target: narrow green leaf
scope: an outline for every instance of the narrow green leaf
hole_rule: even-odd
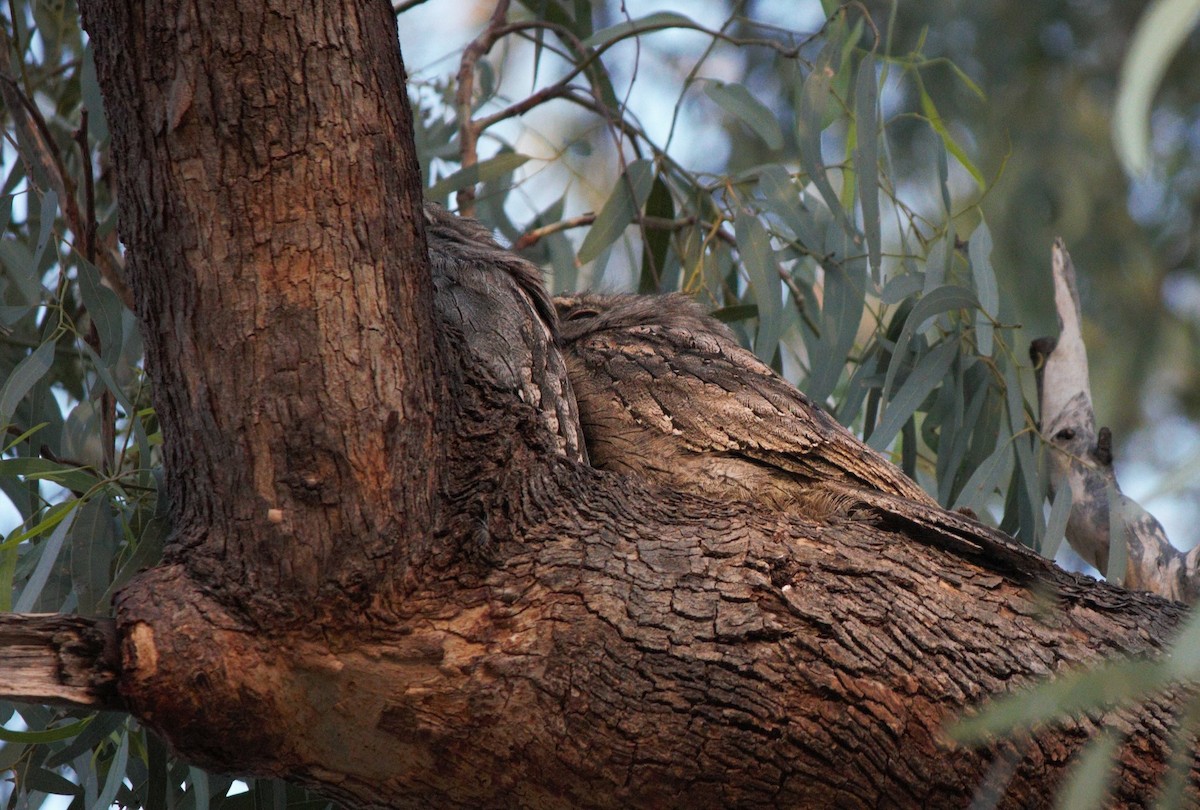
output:
[[[748,89],[741,84],[720,82],[708,79],[705,83],[705,93],[728,114],[743,123],[757,135],[773,152],[783,148],[783,134],[775,114],[764,104],[752,95]]]
[[[1056,810],[1092,810],[1106,805],[1114,778],[1113,764],[1119,741],[1114,733],[1103,733],[1081,751],[1071,768],[1066,781],[1055,800]]]
[[[120,356],[124,333],[122,317],[123,305],[117,295],[112,290],[100,283],[101,278],[98,270],[81,255],[78,259],[78,277],[80,294],[91,318],[95,324],[100,339],[101,357],[111,369]]]
[[[49,538],[39,549],[40,555],[38,562],[23,589],[14,608],[15,613],[30,612],[46,584],[57,560],[74,519],[79,500],[70,501],[71,508],[54,529]]]
[[[26,441],[46,427],[50,423],[46,422],[41,422],[24,431],[13,438],[3,448],[3,452],[6,453],[13,450],[17,446]]]
[[[80,72],[80,90],[82,101],[89,114],[88,123],[91,140],[96,143],[102,143],[108,139],[109,133],[105,109],[97,75],[92,44],[90,42],[85,49]]]
[[[155,517],[149,523],[138,539],[136,549],[122,564],[105,591],[99,599],[98,604],[106,606],[110,604],[117,590],[123,587],[136,573],[154,566],[160,561],[169,527],[168,521],[162,517]]]
[[[921,274],[905,272],[890,278],[884,286],[880,296],[882,303],[890,306],[897,304],[922,290],[924,285],[924,278]]]
[[[772,362],[778,347],[782,302],[782,290],[769,235],[758,218],[744,211],[738,211],[735,218],[735,236],[742,263],[747,272],[758,311],[758,327],[754,349],[759,358],[768,364]]]
[[[986,188],[986,183],[982,174],[954,139],[948,130],[933,100],[925,90],[922,84],[917,82],[922,109],[930,124],[940,138],[946,149],[952,154],[974,179],[981,189]]]
[[[56,191],[50,190],[43,194],[40,201],[39,222],[39,233],[36,245],[32,257],[35,268],[40,266],[42,256],[48,245],[58,211],[58,199]]]
[[[22,301],[27,305],[35,305],[40,301],[41,289],[36,263],[25,245],[17,239],[0,239],[0,266],[5,270],[4,277],[19,293]],[[15,306],[3,307],[6,312],[5,323],[11,325],[27,313],[28,307]]]
[[[11,425],[11,419],[19,404],[48,371],[54,358],[55,344],[54,340],[48,340],[19,362],[14,368],[0,390],[0,427]]]
[[[951,737],[961,742],[973,742],[1070,717],[1083,712],[1095,711],[1144,698],[1165,687],[1169,682],[1167,667],[1161,662],[1142,660],[1115,660],[1087,669],[1063,673],[1030,689],[1021,690],[992,701],[977,714],[959,722],[947,730]]]
[[[67,796],[79,796],[82,792],[80,785],[74,783],[59,774],[43,768],[31,767],[24,771],[24,778],[22,782],[22,792],[27,795],[35,791],[48,794]]]
[[[758,317],[758,307],[754,304],[746,304],[742,305],[734,305],[720,308],[710,313],[711,316],[724,323],[735,323]]]
[[[117,530],[111,508],[107,498],[101,494],[88,500],[79,510],[71,531],[71,579],[76,592],[79,612],[83,615],[103,615],[107,613],[100,599],[107,591],[117,540]]]
[[[653,163],[648,159],[632,161],[623,175],[619,177],[609,198],[594,221],[579,250],[578,261],[582,264],[592,261],[606,248],[617,240],[645,204],[653,183],[654,175]]]
[[[685,15],[673,12],[658,12],[633,20],[626,20],[598,31],[585,39],[582,44],[586,47],[600,47],[624,38],[667,28],[687,28],[704,30],[699,25]]]
[[[792,233],[801,246],[810,252],[820,252],[822,239],[817,235],[823,226],[818,215],[802,204],[798,185],[782,166],[766,166],[759,173],[758,188],[763,196],[757,202],[761,208],[778,216],[783,226]]]
[[[92,718],[88,717],[69,724],[65,726],[37,731],[16,731],[0,727],[0,741],[7,743],[39,744],[60,741],[74,737],[86,729]],[[18,607],[16,612],[25,612],[22,608]]]
[[[872,431],[868,444],[875,449],[881,451],[887,447],[933,389],[942,381],[959,351],[959,344],[955,341],[947,341],[929,352],[917,365],[887,405],[876,428]]]
[[[1117,153],[1127,173],[1137,175],[1144,173],[1150,164],[1149,135],[1150,112],[1155,94],[1169,65],[1200,19],[1200,0],[1155,0],[1145,11],[1134,29],[1127,54],[1122,64],[1113,116],[1113,136]]]
[[[121,734],[115,755],[110,763],[104,786],[95,802],[91,806],[90,810],[109,810],[125,777],[128,761],[129,739],[128,730]]]
[[[912,309],[897,340],[895,349],[887,371],[883,391],[884,398],[889,400],[894,382],[901,366],[906,359],[912,339],[919,333],[923,332],[931,320],[941,313],[973,307],[978,301],[969,289],[955,285],[945,285],[936,288],[921,298]]]
[[[1026,416],[1024,396],[1016,365],[1010,362],[1004,366],[1006,400],[1013,445],[1016,453],[1017,467],[1023,486],[1019,488],[1017,501],[1022,519],[1020,527],[1020,539],[1032,548],[1040,549],[1045,530],[1043,500],[1044,488],[1041,484],[1041,472],[1034,453],[1033,445],[1034,439]]]
[[[208,810],[211,804],[211,794],[209,782],[209,775],[204,771],[198,768],[193,767],[189,767],[188,771],[191,787],[195,797],[195,804],[196,810]]]
[[[878,118],[877,114],[878,94],[874,57],[866,54],[859,64],[855,95],[855,116],[857,127],[857,142],[854,159],[858,180],[857,185],[863,220],[863,232],[867,244],[872,276],[878,284],[881,278],[882,243],[878,175]]]
[[[671,242],[671,232],[666,229],[647,227],[644,232],[643,243],[642,271],[638,291],[643,294],[648,294],[666,291],[674,287],[664,284]],[[670,191],[661,174],[656,173],[645,206],[646,216],[671,220],[675,219],[675,205]]]
[[[84,468],[69,466],[43,458],[17,457],[16,458],[0,459],[0,476],[20,476],[27,480],[47,480],[65,488],[77,492],[85,492],[98,482],[96,476]]]
[[[1006,443],[996,448],[983,463],[977,467],[960,491],[951,508],[965,508],[981,515],[985,512],[987,503],[1002,481],[1010,476],[1013,463],[1013,453],[1011,447]]]
[[[980,355],[991,356],[993,349],[994,324],[999,318],[999,297],[998,286],[994,271],[990,261],[990,255],[993,247],[992,238],[985,222],[981,220],[970,240],[968,253],[979,307],[975,318],[978,350]]]
[[[798,150],[801,167],[816,187],[829,210],[848,236],[856,237],[856,231],[847,216],[841,201],[829,181],[822,153],[821,134],[824,128],[823,115],[829,102],[832,74],[827,59],[819,60],[811,73],[806,77],[799,91],[796,119],[796,129]]]
[[[822,262],[823,274],[823,299],[815,334],[811,328],[805,330],[811,365],[810,373],[804,384],[804,391],[817,402],[826,400],[833,392],[845,371],[847,359],[855,343],[865,304],[868,266],[866,256],[854,250],[853,236],[829,219],[822,250],[829,258]]]
[[[1056,491],[1052,504],[1042,545],[1041,552],[1046,558],[1054,559],[1065,536],[1065,532],[1072,505],[1072,493],[1069,483],[1064,477],[1055,484]]]
[[[457,171],[442,179],[426,190],[425,195],[429,199],[440,200],[456,190],[494,179],[513,171],[529,160],[529,156],[513,152],[503,152],[493,157]]]
[[[45,766],[53,768],[69,764],[72,759],[96,747],[100,741],[125,724],[128,716],[120,712],[112,711],[104,711],[96,714],[85,728],[66,746],[56,751],[45,759]]]
[[[1104,572],[1106,580],[1119,585],[1123,583],[1126,572],[1128,556],[1127,548],[1126,499],[1118,490],[1114,480],[1110,479],[1107,484],[1106,491],[1109,521],[1109,550],[1107,570]]]

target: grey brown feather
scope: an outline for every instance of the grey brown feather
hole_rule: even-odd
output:
[[[944,510],[918,484],[839,424],[836,420],[737,343],[728,327],[707,315],[685,295],[645,296],[583,294],[555,299],[563,345],[591,461],[596,467],[647,478],[663,485],[717,499],[747,500],[819,519],[840,515],[893,521],[930,530],[938,543],[976,555],[996,544],[1022,558],[1031,555],[1012,540],[966,516]]]
[[[424,204],[424,222],[435,292],[435,308],[441,322],[460,333],[471,357],[472,370],[494,386],[514,394],[537,410],[543,423],[554,436],[560,452],[572,459],[587,461],[575,400],[563,360],[557,348],[557,316],[536,266],[500,246],[487,228],[474,220],[459,217],[432,203]]]

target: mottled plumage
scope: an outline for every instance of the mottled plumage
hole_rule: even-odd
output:
[[[432,203],[425,203],[424,220],[435,291],[435,306],[441,322],[460,333],[472,360],[472,370],[498,388],[515,393],[524,402],[537,409],[546,427],[556,436],[560,451],[571,459],[586,460],[574,398],[561,355],[556,351],[557,315],[536,266],[498,245],[487,228],[474,220],[459,217]]]
[[[673,488],[719,499],[747,500],[820,519],[836,515],[866,517],[932,529],[940,543],[976,554],[998,542],[1007,551],[1017,544],[962,514],[945,511],[913,481],[740,345],[726,326],[708,316],[685,295],[635,296],[586,294],[555,299],[560,321],[561,337],[591,462],[598,468],[644,477]]]

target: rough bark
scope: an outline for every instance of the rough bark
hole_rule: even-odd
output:
[[[298,623],[372,599],[397,565],[416,555],[432,516],[438,467],[435,437],[440,402],[438,354],[419,342],[433,334],[429,274],[400,270],[423,267],[419,183],[393,19],[382,3],[330,4],[323,9],[287,5],[96,2],[82,6],[110,107],[123,240],[164,438],[166,490],[178,536],[168,559],[184,560],[196,581],[230,592],[244,608]]]
[[[1072,499],[1065,537],[1078,554],[1110,580],[1132,589],[1147,590],[1171,599],[1192,603],[1200,596],[1200,546],[1185,553],[1172,545],[1158,520],[1120,490],[1113,465],[1112,434],[1106,426],[1097,431],[1091,396],[1086,349],[1082,333],[1082,319],[1073,264],[1061,238],[1053,245],[1051,267],[1061,334],[1055,338],[1038,338],[1029,347],[1037,373],[1042,429],[1053,452],[1049,453],[1051,495],[1065,484]]]
[[[290,777],[357,807],[963,806],[1000,752],[953,750],[939,734],[945,718],[984,697],[1107,654],[1156,654],[1181,620],[1182,607],[1068,575],[1037,563],[1011,577],[898,533],[839,518],[821,522],[651,488],[567,459],[536,408],[473,372],[471,347],[438,328],[419,227],[418,188],[393,19],[385,2],[283,4],[94,0],[83,8],[109,110],[120,185],[122,229],[163,431],[176,537],[165,564],[132,581],[116,600],[122,699],[184,756],[221,771]],[[1142,799],[1162,769],[1173,703],[1168,699],[1132,714],[1082,719],[1064,729],[1043,730],[1012,754],[1014,776],[1004,806],[1043,805],[1070,755],[1104,722],[1129,729],[1116,786],[1127,803]],[[536,334],[498,336],[525,350]]]

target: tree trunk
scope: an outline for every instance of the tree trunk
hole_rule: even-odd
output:
[[[117,603],[122,695],[133,713],[191,760],[220,771],[288,777],[358,807],[965,806],[998,759],[1013,769],[1005,807],[1046,804],[1068,758],[1107,722],[1129,732],[1116,788],[1126,802],[1141,800],[1162,771],[1172,716],[1170,703],[1038,732],[1027,745],[977,752],[955,749],[940,734],[946,720],[982,698],[1103,655],[1158,652],[1184,613],[1180,606],[1080,579],[1037,562],[997,572],[908,536],[850,520],[822,523],[662,491],[564,459],[531,408],[471,374],[469,349],[436,322],[420,224],[419,185],[393,14],[386,2],[247,3],[91,0],[83,6],[108,107],[120,184],[121,226],[163,433],[175,538],[164,564],[126,586]]]

